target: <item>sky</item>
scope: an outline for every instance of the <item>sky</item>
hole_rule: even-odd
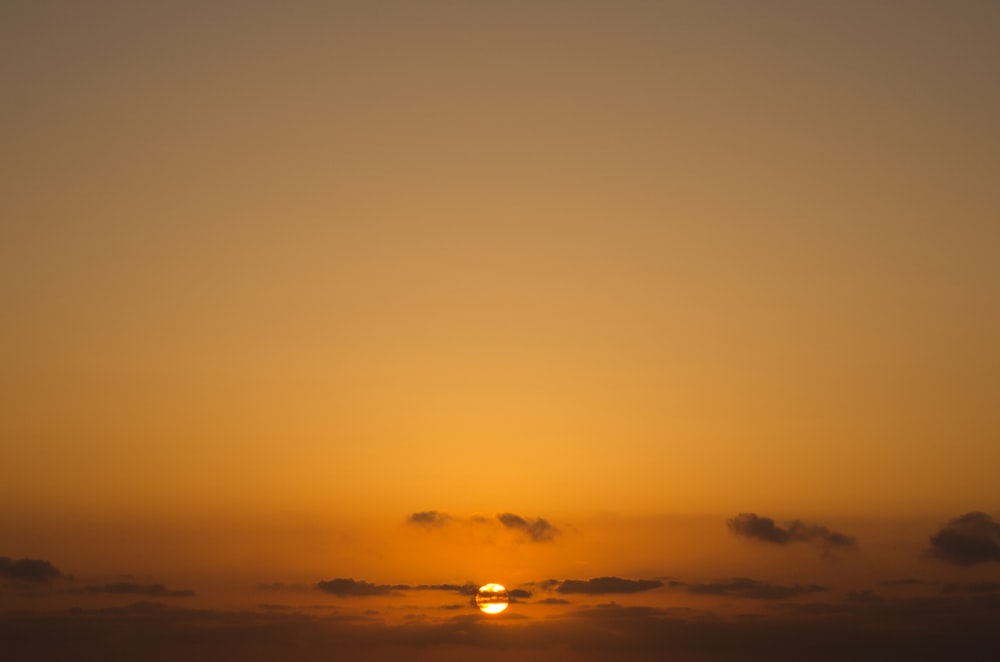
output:
[[[1000,614],[1000,187],[1000,5],[989,0],[759,1],[140,1],[0,0],[0,306],[0,642],[20,659],[127,660],[501,659],[594,660],[892,659],[996,659],[1000,652],[988,630]],[[512,590],[510,608],[494,617],[476,611],[472,589],[490,581]]]

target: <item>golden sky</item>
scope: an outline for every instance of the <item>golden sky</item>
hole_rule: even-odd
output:
[[[983,1],[502,1],[12,1],[0,3],[0,302],[0,559],[0,610],[97,605],[135,591],[80,591],[121,581],[194,591],[187,604],[219,609],[261,604],[386,604],[438,594],[419,585],[499,581],[533,594],[516,606],[539,627],[582,614],[546,617],[568,595],[611,595],[637,608],[732,610],[713,598],[751,589],[711,583],[732,576],[786,587],[819,585],[866,604],[864,591],[996,583],[1000,546],[1000,349],[1000,4]],[[540,581],[603,578],[661,583],[634,593],[565,593]],[[950,522],[992,551],[970,563],[948,542],[928,542]],[[315,589],[321,581],[351,577],[386,589],[352,599]],[[46,560],[59,575],[33,576],[17,559]],[[740,533],[741,512],[778,528]],[[254,592],[280,583],[273,601]]]

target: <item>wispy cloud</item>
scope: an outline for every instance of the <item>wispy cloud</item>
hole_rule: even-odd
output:
[[[505,528],[517,530],[523,532],[532,542],[547,542],[553,540],[558,533],[558,529],[541,517],[530,519],[522,517],[513,513],[501,513],[497,515],[497,519]]]

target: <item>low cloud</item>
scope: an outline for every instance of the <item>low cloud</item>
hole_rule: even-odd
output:
[[[989,562],[1000,562],[1000,523],[995,522],[988,514],[981,512],[971,512],[950,521],[930,538],[930,547],[924,551],[928,557],[961,566],[969,566]]]
[[[655,580],[634,580],[615,577],[600,577],[587,580],[576,580],[568,579],[561,582],[555,590],[561,594],[585,594],[594,595],[627,594],[642,592],[662,587],[663,582]]]
[[[162,584],[149,584],[145,585],[128,582],[108,584],[100,586],[88,586],[77,591],[83,593],[98,593],[147,596],[152,597],[190,597],[196,594],[191,590],[169,590]]]
[[[412,590],[424,591],[429,590],[455,592],[464,595],[475,595],[478,591],[478,585],[468,582],[460,585],[456,584],[445,584],[423,585],[412,586]]]
[[[396,595],[399,591],[411,589],[406,585],[381,585],[348,578],[338,578],[319,582],[315,585],[321,591],[341,597],[366,597]]]
[[[690,594],[699,595],[710,595],[763,600],[780,600],[792,598],[811,593],[826,591],[827,587],[812,584],[806,585],[797,584],[788,586],[773,584],[740,577],[708,583],[688,583],[676,581],[670,582],[671,588],[682,588]]]
[[[742,537],[784,546],[796,542],[804,542],[818,545],[828,553],[836,549],[852,549],[857,547],[856,538],[840,532],[834,531],[825,526],[796,520],[786,523],[785,527],[778,526],[772,518],[758,516],[754,513],[742,513],[727,521],[727,526],[735,534]]]
[[[0,578],[21,582],[44,583],[62,576],[59,570],[49,562],[44,560],[23,558],[19,559],[11,559],[7,557],[0,557]]]
[[[497,520],[506,528],[520,531],[527,535],[532,542],[547,542],[553,540],[558,533],[558,529],[541,517],[530,519],[522,517],[513,513],[501,513],[497,515]]]

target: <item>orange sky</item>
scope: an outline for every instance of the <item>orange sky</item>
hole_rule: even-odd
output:
[[[0,170],[0,516],[7,530],[0,556],[47,559],[82,582],[128,573],[225,592],[270,582],[311,583],[339,575],[388,584],[474,580],[479,562],[520,582],[603,576],[712,578],[742,576],[865,588],[895,567],[942,581],[951,570],[920,557],[930,535],[963,512],[1000,512],[1000,381],[1000,187],[1000,13],[993,2],[354,2],[253,2],[9,2],[0,9],[0,79],[4,92]],[[808,542],[787,558],[731,534],[724,521],[742,512],[822,524],[857,537],[861,548],[835,571]],[[505,511],[550,522],[560,533],[537,545],[494,518]],[[428,535],[405,518],[433,508],[454,518]]]

